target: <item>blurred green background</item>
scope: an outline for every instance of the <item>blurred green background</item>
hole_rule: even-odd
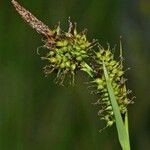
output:
[[[43,64],[36,52],[37,47],[42,46],[41,37],[37,33],[26,24],[23,21],[11,5],[10,0],[0,0],[0,150],[101,150],[119,150],[121,149],[117,139],[116,128],[114,127],[107,129],[102,133],[97,132],[105,125],[97,116],[97,109],[90,104],[96,99],[88,93],[87,84],[83,84],[87,79],[87,75],[79,74],[76,78],[76,85],[73,87],[60,87],[54,83],[54,74],[45,79],[42,69]],[[150,150],[150,66],[150,0],[59,0],[17,0],[24,6],[40,19],[52,28],[60,19],[63,29],[67,29],[67,20],[69,16],[78,23],[78,29],[88,28],[88,39],[97,38],[104,47],[108,41],[112,47],[119,42],[120,34],[123,38],[124,54],[126,67],[131,67],[131,70],[126,73],[128,80],[128,86],[136,96],[135,104],[129,107],[130,133],[132,150]]]

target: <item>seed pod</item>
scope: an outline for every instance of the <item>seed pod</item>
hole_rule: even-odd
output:
[[[123,84],[124,86],[125,82],[121,82],[124,71],[123,72],[121,64],[114,59],[114,55],[113,54],[109,48],[105,50],[103,49],[105,48],[99,48],[98,52],[94,53],[96,54],[94,60],[95,60],[97,64],[95,68],[95,66],[93,66],[94,70],[98,70],[96,71],[100,73],[96,73],[95,78],[92,83],[96,86],[96,91],[97,89],[98,96],[100,96],[101,102],[99,100],[99,103],[97,103],[98,106],[99,104],[100,103],[103,105],[102,109],[100,110],[102,118],[101,119],[106,121],[107,126],[112,126],[115,121],[114,114],[112,108],[110,99],[106,84],[106,82],[103,70],[103,60],[105,64],[107,69],[110,81],[112,85],[117,102],[121,113],[124,114],[127,110],[127,105],[129,104],[129,100],[127,97],[127,91],[125,90]],[[121,83],[121,86],[120,84]]]
[[[56,29],[53,30],[54,33],[55,31],[55,35],[57,38],[56,44],[50,45],[47,46],[48,50],[54,52],[49,54],[49,51],[48,53],[45,57],[52,58],[50,57],[55,57],[57,60],[54,66],[55,66],[54,70],[57,71],[60,69],[62,69],[61,71],[61,75],[65,74],[72,74],[74,77],[74,75],[81,67],[81,70],[90,73],[91,71],[89,66],[85,65],[86,64],[85,62],[89,55],[89,47],[91,48],[93,45],[93,43],[88,41],[87,42],[86,35],[82,34],[78,34],[75,28],[74,29],[72,22],[70,28],[69,26],[69,31],[65,33],[66,32],[61,32],[61,29],[59,29],[59,35],[56,31]],[[50,63],[51,63],[51,61],[47,62]],[[45,71],[48,72],[50,71]],[[57,74],[59,75],[58,72]],[[84,67],[83,65],[84,63]],[[67,68],[67,72],[66,70]]]
[[[72,64],[71,67],[71,71],[74,71],[76,69],[76,65],[74,64]]]

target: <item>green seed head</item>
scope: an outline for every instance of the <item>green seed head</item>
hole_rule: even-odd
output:
[[[52,70],[56,72],[57,72],[57,78],[60,79],[64,79],[63,75],[69,74],[73,75],[77,72],[76,71],[82,69],[80,70],[88,71],[90,72],[88,67],[82,64],[85,62],[89,55],[88,56],[89,50],[93,45],[93,43],[88,41],[84,32],[78,33],[77,32],[76,28],[76,24],[72,24],[70,21],[69,31],[67,32],[62,32],[59,26],[55,29],[53,30],[54,36],[55,34],[54,41],[56,41],[52,44],[48,43],[48,41],[46,41],[46,47],[48,48],[48,52],[45,56],[49,67],[44,67],[44,72],[47,74],[53,72],[49,70]]]
[[[96,90],[98,91],[101,101],[101,102],[96,104],[100,105],[99,104],[101,105],[101,111],[100,109],[101,115],[101,119],[106,121],[107,126],[111,126],[115,121],[114,114],[112,108],[110,99],[104,74],[103,67],[103,62],[105,63],[108,73],[116,98],[121,114],[124,114],[127,110],[127,105],[130,103],[128,98],[127,97],[127,92],[125,88],[125,82],[120,82],[125,79],[123,78],[124,72],[122,69],[122,64],[116,60],[114,59],[114,55],[109,48],[107,49],[99,48],[98,52],[96,52],[96,56],[95,60],[97,64],[95,68],[95,66],[93,66],[94,70],[97,70],[97,72],[95,76],[95,78],[92,83],[96,86]]]

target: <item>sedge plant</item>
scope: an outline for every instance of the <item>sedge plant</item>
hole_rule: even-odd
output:
[[[39,33],[43,36],[44,47],[46,50],[45,54],[42,54],[41,59],[45,61],[45,66],[43,69],[46,76],[52,73],[52,72],[56,74],[56,82],[63,86],[66,75],[70,77],[70,83],[74,85],[74,79],[76,75],[79,71],[85,72],[90,78],[89,84],[93,86],[92,93],[96,94],[100,98],[93,104],[99,107],[98,116],[107,123],[105,128],[110,127],[115,124],[117,129],[118,137],[122,150],[130,150],[130,145],[128,123],[128,110],[127,108],[129,104],[133,103],[133,99],[128,99],[130,91],[126,89],[126,80],[124,77],[125,71],[123,71],[122,46],[120,41],[120,58],[118,61],[115,57],[110,47],[104,48],[96,40],[90,41],[87,39],[85,30],[78,33],[76,27],[76,23],[72,23],[69,18],[69,28],[67,32],[63,31],[60,27],[60,24],[52,30],[49,27],[39,20],[23,7],[16,1],[12,0],[12,3],[16,10],[21,16],[25,22],[26,22]],[[40,53],[38,49],[38,54]]]

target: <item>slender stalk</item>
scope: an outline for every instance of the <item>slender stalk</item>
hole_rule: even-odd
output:
[[[128,139],[130,143],[129,131],[128,118],[128,112],[126,112],[125,117],[125,126],[128,138]]]

